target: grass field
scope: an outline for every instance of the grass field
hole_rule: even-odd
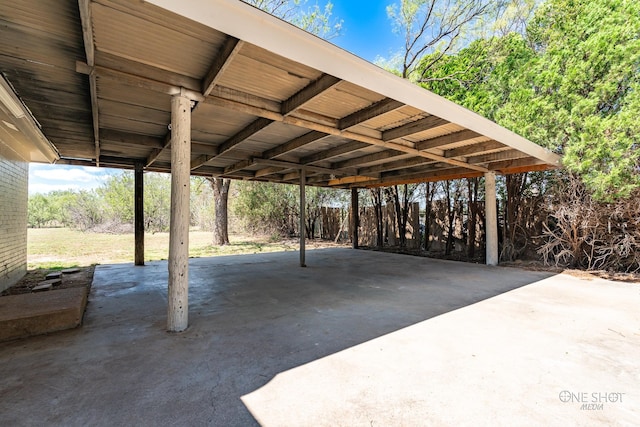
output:
[[[134,254],[134,234],[107,234],[83,232],[64,228],[28,229],[28,269],[43,268],[48,269],[105,264],[133,262]],[[274,241],[267,236],[230,235],[231,244],[220,247],[211,245],[212,233],[193,230],[190,234],[190,257],[197,257],[297,250],[297,244],[294,239]],[[145,234],[145,261],[168,259],[169,233]]]

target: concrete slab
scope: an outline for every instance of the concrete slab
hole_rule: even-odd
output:
[[[77,327],[81,324],[87,301],[87,291],[86,287],[76,288],[60,289],[52,291],[6,296],[0,298],[0,342],[54,332]]]
[[[183,334],[165,333],[167,262],[150,263],[144,267],[117,265],[97,267],[83,328],[0,346],[0,425],[266,425],[506,425],[640,425],[640,371],[637,360],[640,353],[640,286],[599,280],[587,281],[567,276],[345,249],[308,251],[306,268],[299,268],[296,252],[190,260],[190,328]],[[581,409],[581,400],[591,400],[594,392],[621,399],[604,403],[600,409]]]

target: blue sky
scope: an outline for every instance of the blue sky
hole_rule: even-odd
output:
[[[387,16],[386,10],[387,6],[394,3],[392,0],[333,0],[333,16],[343,20],[343,35],[331,40],[331,42],[371,62],[375,61],[377,57],[390,58],[402,48],[402,39],[393,33],[391,24]]]
[[[332,43],[366,60],[373,62],[379,58],[389,59],[398,52],[402,44],[402,40],[393,33],[391,24],[387,16],[386,9],[388,5],[393,4],[393,0],[332,0],[333,6],[333,17],[343,20],[343,29],[340,36],[331,40]],[[72,166],[39,164],[31,163],[30,167],[29,180],[29,194],[46,193],[51,191],[69,189],[74,190],[98,188],[110,175],[119,172],[112,169]],[[309,0],[308,4],[313,4],[315,0]],[[325,3],[318,0],[319,4]]]

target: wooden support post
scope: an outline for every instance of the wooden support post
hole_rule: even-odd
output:
[[[496,176],[494,172],[485,173],[485,204],[486,230],[486,264],[494,266],[498,264],[498,223],[496,201]]]
[[[170,229],[169,256],[168,266],[169,270],[168,297],[168,331],[173,332],[184,331],[188,326],[188,275],[189,229],[190,211],[189,207],[190,191],[190,162],[191,140],[191,109],[190,100],[184,95],[174,95],[171,101],[171,206]]]
[[[144,266],[144,192],[144,185],[143,164],[139,162],[136,162],[134,176],[134,219],[135,241],[135,247],[134,264],[137,266]]]
[[[352,214],[351,219],[352,222],[351,227],[353,231],[352,240],[353,249],[358,249],[359,245],[358,240],[359,214],[359,209],[358,188],[351,188],[351,210]]]
[[[305,226],[306,220],[305,216],[306,198],[306,171],[303,167],[300,172],[300,226],[299,224],[300,232],[300,267],[306,267],[305,258]]]

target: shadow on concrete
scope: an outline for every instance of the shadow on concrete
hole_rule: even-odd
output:
[[[0,345],[0,375],[3,384],[0,393],[0,425],[44,424],[83,425],[253,425],[257,423],[240,398],[262,387],[278,374],[414,324],[550,277],[550,273],[477,265],[350,249],[327,249],[308,252],[308,268],[297,267],[298,255],[293,252],[190,259],[190,328],[182,334],[165,333],[167,262],[155,262],[139,268],[130,264],[97,266],[83,328],[77,330]]]

